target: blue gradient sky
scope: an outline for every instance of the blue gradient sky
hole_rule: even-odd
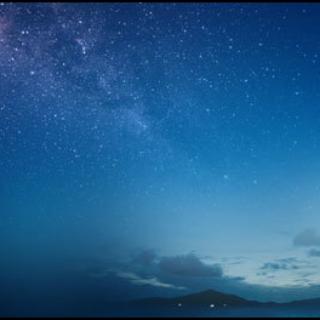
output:
[[[12,310],[29,299],[36,301],[42,292],[52,292],[54,299],[42,295],[44,302],[58,301],[70,289],[79,305],[90,297],[95,301],[156,295],[173,295],[213,288],[264,300],[285,300],[320,296],[320,235],[319,197],[320,141],[319,4],[311,4],[8,4],[0,5],[0,192],[1,208],[0,227],[1,253],[5,261],[0,267],[4,288],[11,288]],[[64,281],[63,290],[51,283],[53,275]]]

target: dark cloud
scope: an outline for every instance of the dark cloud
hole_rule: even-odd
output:
[[[219,278],[223,276],[223,272],[222,267],[218,264],[213,264],[211,265],[203,263],[195,254],[191,253],[190,254],[171,257],[162,257],[159,262],[159,266],[161,271],[171,274],[182,276],[195,277],[212,277]]]
[[[320,250],[315,249],[311,249],[309,252],[309,256],[316,257],[320,257]]]
[[[157,257],[157,255],[153,249],[148,249],[141,252],[133,258],[133,263],[137,263],[137,264],[145,266],[149,266],[154,263]]]
[[[302,233],[297,234],[293,240],[293,244],[296,246],[320,246],[320,236],[315,229],[307,229],[301,232]]]
[[[246,278],[242,276],[236,276],[234,277],[226,277],[226,279],[234,281],[245,281]]]
[[[288,263],[284,262],[266,262],[268,263],[264,263],[263,266],[259,269],[264,270],[272,271],[285,270],[293,270],[300,269],[298,268],[300,267],[295,264]]]

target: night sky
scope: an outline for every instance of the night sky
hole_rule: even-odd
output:
[[[0,314],[27,314],[34,306],[51,315],[54,310],[100,308],[108,301],[154,296],[177,296],[210,288],[261,300],[286,301],[320,296],[320,59],[320,4],[218,4],[146,4],[70,4],[66,3],[20,4],[0,3],[0,266]]]

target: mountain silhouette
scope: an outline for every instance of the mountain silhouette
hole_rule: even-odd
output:
[[[290,306],[305,306],[303,307],[310,306],[319,306],[320,309],[320,298],[312,298],[314,299],[297,300],[291,302],[285,303],[281,304],[283,305]]]
[[[212,307],[242,306],[256,305],[260,303],[256,301],[247,300],[238,296],[230,294],[223,293],[210,289],[198,293],[190,294],[179,297],[169,298],[164,298],[158,297],[141,299],[137,300],[133,300],[132,303],[142,305],[149,306],[153,305],[154,306],[197,306],[206,305]]]
[[[131,303],[138,306],[163,307],[189,307],[204,306],[212,308],[244,307],[306,307],[311,306],[320,308],[320,298],[300,300],[290,302],[280,303],[269,301],[271,302],[261,302],[253,300],[248,300],[236,295],[224,293],[210,289],[200,292],[172,298],[166,298],[156,297],[132,300]]]

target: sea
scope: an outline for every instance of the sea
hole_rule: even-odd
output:
[[[280,307],[261,307],[221,308],[185,308],[181,307],[177,308],[126,308],[118,309],[112,308],[96,315],[96,316],[109,317],[109,316],[116,317],[211,317],[275,317],[320,317],[320,307],[286,307],[282,306]],[[90,316],[95,316],[92,312]]]

